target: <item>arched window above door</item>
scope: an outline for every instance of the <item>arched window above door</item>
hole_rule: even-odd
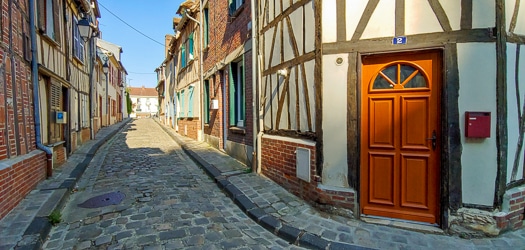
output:
[[[400,62],[396,62],[385,67],[379,71],[373,82],[372,86],[372,90],[397,89],[425,88],[429,88],[427,79],[424,75],[424,72],[420,69],[414,66],[407,63]]]

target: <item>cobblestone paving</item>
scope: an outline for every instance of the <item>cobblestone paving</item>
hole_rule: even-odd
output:
[[[138,119],[129,124],[103,147],[99,151],[78,183],[78,191],[72,194],[68,203],[62,212],[63,222],[52,228],[43,249],[237,249],[299,249],[264,229],[249,218],[226,196],[217,187],[215,183],[185,155],[180,147],[151,119]],[[77,205],[94,196],[116,191],[123,192],[126,196],[120,204],[97,208],[81,208]]]

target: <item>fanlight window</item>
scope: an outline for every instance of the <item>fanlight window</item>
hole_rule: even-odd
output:
[[[378,74],[373,82],[373,86],[372,89],[396,89],[419,88],[427,88],[428,84],[426,79],[422,73],[422,71],[410,65],[401,63],[396,63],[396,64],[388,66],[381,70]]]

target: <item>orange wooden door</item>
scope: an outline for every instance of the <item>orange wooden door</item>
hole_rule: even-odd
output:
[[[430,223],[439,223],[440,158],[440,101],[441,73],[441,53],[438,51],[368,56],[363,58],[362,64],[361,147],[361,193],[361,214],[369,215]]]

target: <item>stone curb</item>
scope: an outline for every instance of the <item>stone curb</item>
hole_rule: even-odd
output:
[[[234,184],[227,180],[227,176],[222,176],[221,173],[213,164],[206,161],[189,147],[186,143],[178,138],[162,124],[155,120],[160,127],[173,139],[177,142],[188,155],[200,166],[201,166],[208,176],[214,180],[219,188],[225,192],[240,209],[261,226],[284,240],[295,245],[311,249],[325,249],[342,250],[346,249],[361,250],[368,250],[372,248],[362,247],[355,245],[345,243],[329,241],[321,237],[289,225],[275,217],[269,214],[260,208],[247,197]]]
[[[91,146],[83,161],[76,166],[70,174],[68,179],[65,179],[58,188],[50,191],[54,193],[51,196],[38,211],[36,217],[31,222],[21,238],[35,238],[36,242],[34,241],[30,244],[15,247],[18,249],[32,249],[36,250],[41,249],[52,227],[52,226],[47,217],[51,212],[58,209],[62,210],[70,195],[70,191],[74,188],[77,182],[80,178],[100,147],[104,144],[129,123],[133,119],[126,119],[128,120],[123,120],[119,127],[105,136]]]

